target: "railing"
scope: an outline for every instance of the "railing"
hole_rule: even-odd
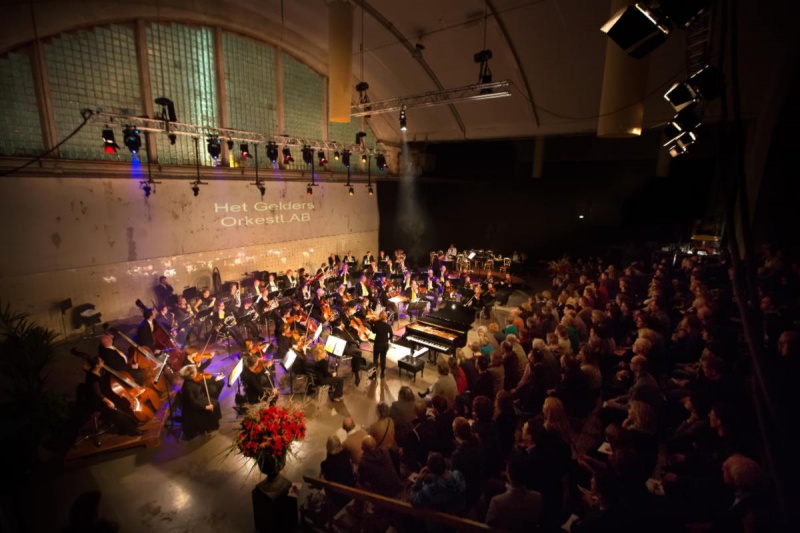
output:
[[[384,510],[393,512],[420,520],[434,523],[438,525],[454,529],[461,533],[505,533],[505,530],[494,528],[482,523],[456,516],[428,509],[416,508],[409,503],[359,489],[343,485],[318,478],[304,476],[304,480],[310,487],[325,489],[327,493],[332,492],[346,496],[359,501],[368,502]]]

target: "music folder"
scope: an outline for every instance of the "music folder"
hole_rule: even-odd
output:
[[[329,335],[326,341],[325,348],[324,348],[327,353],[340,357],[342,356],[347,343],[344,339],[339,338],[332,335]]]

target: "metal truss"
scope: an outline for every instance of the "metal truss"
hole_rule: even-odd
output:
[[[461,102],[486,100],[510,96],[511,81],[501,81],[489,83],[472,85],[458,88],[435,91],[414,95],[373,102],[356,104],[351,107],[351,116],[356,117],[392,112],[419,107],[429,107],[456,103]]]
[[[302,147],[307,146],[316,150],[342,151],[347,150],[356,153],[380,155],[384,150],[368,148],[362,144],[348,144],[316,140],[284,135],[272,135],[249,131],[174,122],[160,118],[139,117],[84,109],[82,113],[90,114],[90,122],[135,127],[141,131],[187,136],[198,138],[212,138],[266,145],[270,142],[280,145],[284,145]]]

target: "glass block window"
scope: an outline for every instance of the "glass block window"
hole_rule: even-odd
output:
[[[58,141],[70,134],[81,121],[80,109],[86,108],[129,115],[137,115],[142,113],[140,90],[137,66],[135,41],[133,28],[125,26],[111,26],[63,34],[44,45],[50,93]],[[87,160],[131,160],[131,154],[122,144],[122,133],[119,127],[115,128],[116,141],[121,147],[117,154],[104,154],[101,134],[102,124],[90,123],[60,148],[60,157]],[[140,158],[144,160],[146,153],[143,147]]]
[[[152,94],[154,98],[165,96],[174,102],[178,122],[219,127],[213,46],[213,29],[205,27],[191,27],[178,24],[153,24],[148,26],[146,35]],[[195,165],[195,140],[190,136],[178,135],[175,145],[171,145],[166,135],[156,135],[159,163],[189,165]],[[207,152],[207,139],[201,139],[199,145],[201,164],[212,165],[213,161]]]
[[[0,90],[4,96],[5,105],[0,106],[0,155],[39,155],[44,149],[30,58],[27,54],[12,53],[0,59]]]
[[[284,111],[285,132],[280,132],[288,135],[315,140],[322,140],[324,115],[323,104],[323,80],[321,76],[306,65],[284,53],[282,58]],[[294,155],[296,163],[290,167],[296,169],[306,168],[301,159]]]
[[[277,97],[275,67],[275,50],[268,45],[230,33],[223,33],[224,77],[229,128],[268,134],[277,133]],[[259,166],[267,167],[267,158],[265,146],[259,146]]]

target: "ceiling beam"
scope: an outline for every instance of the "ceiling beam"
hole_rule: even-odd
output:
[[[505,25],[500,17],[500,13],[496,8],[492,0],[485,0],[489,10],[495,19],[502,34],[511,52],[517,67],[519,69],[527,95],[535,125],[539,128],[540,124],[529,81],[515,46]]]
[[[415,53],[416,49],[396,27],[374,7],[364,0],[355,0],[356,4],[358,5],[375,20],[394,36],[407,50],[420,65],[437,87],[439,91],[444,91],[445,89],[433,70],[424,59],[421,54]],[[464,123],[457,110],[453,104],[449,104],[449,108],[461,131],[462,137],[466,137],[466,128]]]

